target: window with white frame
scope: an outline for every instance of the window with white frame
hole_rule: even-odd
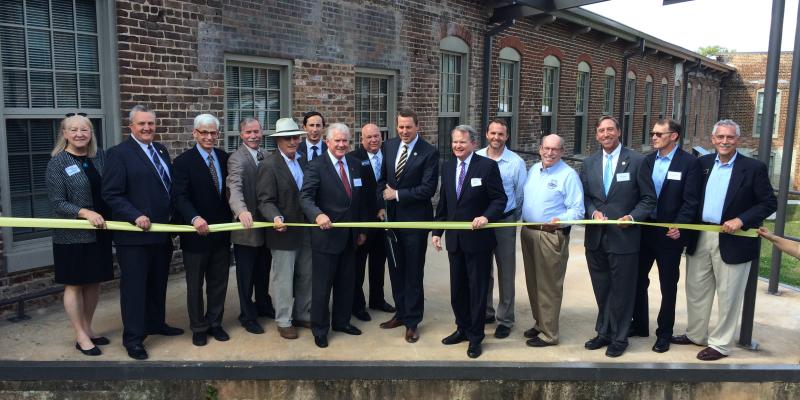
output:
[[[606,67],[604,74],[604,81],[603,104],[602,115],[612,115],[613,113],[614,100],[615,84],[615,70],[611,67]]]
[[[274,139],[267,137],[275,131],[275,124],[279,118],[291,116],[291,103],[289,79],[290,62],[286,60],[280,60],[243,56],[228,55],[225,61],[225,105],[224,132],[226,140],[226,148],[229,152],[237,149],[241,143],[239,135],[239,122],[244,118],[254,118],[260,122],[264,135],[262,147],[271,151],[275,149]]]
[[[644,101],[644,107],[642,113],[642,139],[641,143],[644,145],[649,145],[651,137],[649,133],[651,128],[651,117],[652,99],[653,79],[651,75],[647,75],[645,80]]]
[[[391,71],[358,68],[356,72],[355,89],[355,128],[354,143],[356,147],[360,141],[361,128],[368,123],[372,123],[378,126],[384,141],[395,135],[396,113],[396,102],[395,73]]]
[[[591,70],[588,63],[581,61],[578,65],[577,71],[575,108],[574,121],[574,143],[573,154],[581,154],[585,151],[588,132],[588,106]]]
[[[764,102],[764,88],[757,90],[756,96],[755,113],[753,132],[752,137],[760,137],[762,129]],[[775,132],[779,132],[778,127],[778,116],[780,108],[781,95],[781,91],[779,90],[776,95],[773,119],[773,123],[771,137],[775,137]]]
[[[668,90],[668,82],[666,78],[662,78],[661,85],[660,97],[659,110],[659,119],[665,118],[667,114]]]
[[[623,124],[625,130],[623,140],[623,145],[629,145],[632,143],[633,119],[635,105],[636,87],[636,80],[637,78],[635,73],[629,70],[626,80],[626,91],[624,105],[624,120]]]
[[[451,133],[453,128],[466,121],[467,113],[467,87],[469,46],[460,38],[450,36],[440,40],[440,83],[438,125],[438,148],[440,157],[444,160],[451,158]]]
[[[7,160],[7,165],[0,165],[0,196],[4,216],[43,218],[52,217],[52,209],[47,194],[45,172],[61,121],[67,113],[83,113],[92,121],[99,147],[116,142],[116,124],[106,122],[119,120],[119,111],[113,105],[118,89],[110,46],[110,40],[116,32],[113,7],[104,1],[84,0],[4,0],[0,9],[0,79],[2,83],[0,111],[0,160]],[[52,264],[50,230],[42,228],[3,228],[3,249],[7,264],[7,273]]]
[[[542,101],[540,110],[541,126],[542,135],[556,133],[557,127],[558,97],[560,66],[560,61],[554,56],[550,55],[544,59],[543,76]]]
[[[512,48],[507,47],[500,50],[499,56],[498,91],[498,104],[496,118],[504,120],[508,128],[509,137],[508,142],[512,147],[516,147],[517,140],[519,89],[519,73],[521,57],[518,51]]]

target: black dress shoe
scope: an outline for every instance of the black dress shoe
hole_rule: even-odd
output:
[[[689,345],[691,344],[698,345],[692,341],[688,337],[686,334],[682,335],[672,336],[669,341],[673,344],[682,345]]]
[[[371,321],[371,317],[369,313],[365,310],[361,309],[363,310],[356,311],[351,314],[361,321]]]
[[[457,330],[447,337],[443,338],[441,342],[445,345],[452,345],[460,343],[468,340],[465,334],[461,330]]]
[[[628,345],[624,343],[611,343],[606,350],[605,355],[609,357],[618,357],[622,355],[625,351]]]
[[[396,308],[384,300],[383,303],[375,306],[371,305],[368,307],[371,309],[389,313],[393,313],[396,312]]]
[[[413,328],[407,328],[405,334],[405,338],[406,342],[411,343],[415,343],[419,340],[420,336],[416,328],[412,329]]]
[[[556,344],[557,343],[546,342],[537,336],[534,337],[526,341],[526,345],[532,347],[542,347],[555,346]]]
[[[496,317],[494,316],[486,316],[485,319],[485,324],[491,324],[496,322]]]
[[[110,340],[108,338],[101,336],[102,337],[91,338],[92,343],[96,345],[106,345],[110,344]]]
[[[663,353],[669,350],[670,346],[670,339],[666,338],[659,337],[656,341],[652,348],[652,351],[659,353]]]
[[[126,348],[128,355],[132,358],[138,360],[144,360],[148,359],[148,354],[143,345],[133,345]]]
[[[471,344],[468,346],[467,353],[468,357],[474,359],[479,357],[482,353],[482,348],[480,343]]]
[[[184,330],[180,328],[170,326],[165,324],[157,330],[151,332],[147,332],[148,335],[155,335],[172,336],[176,336],[184,334]]]
[[[193,345],[198,346],[205,346],[207,343],[207,332],[193,332],[192,337],[192,341]]]
[[[102,354],[101,350],[96,346],[92,347],[91,349],[85,350],[81,348],[79,343],[76,343],[76,349],[77,349],[83,354],[87,356],[98,356]]]
[[[263,317],[273,319],[275,318],[275,312],[274,307],[270,306],[268,308],[264,309],[259,309],[257,312],[258,317]]]
[[[361,335],[362,331],[356,327],[352,325],[345,325],[347,326],[332,328],[333,331],[345,333],[351,335]]]
[[[524,337],[530,339],[531,339],[538,336],[541,332],[539,331],[534,327],[533,327],[525,331],[524,332]]]
[[[597,336],[585,342],[584,347],[589,350],[595,350],[609,345],[612,342],[608,340],[599,336]]]
[[[506,338],[510,335],[511,328],[507,326],[503,325],[498,325],[494,333],[494,337],[499,339]]]
[[[220,341],[226,341],[230,340],[230,336],[228,334],[221,326],[216,326],[218,327],[213,327],[209,328],[208,332],[215,340]]]
[[[255,334],[262,334],[265,332],[261,325],[257,322],[253,320],[246,320],[241,323],[245,330],[250,333]]]
[[[328,347],[328,343],[327,336],[314,336],[314,341],[316,345],[320,348],[324,348]]]

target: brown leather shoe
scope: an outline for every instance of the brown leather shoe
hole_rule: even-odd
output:
[[[405,340],[409,343],[416,343],[419,339],[420,337],[418,331],[415,329],[407,328],[405,335]]]
[[[298,335],[297,331],[294,326],[291,326],[287,327],[278,327],[277,329],[281,337],[285,338],[286,339],[297,339]]]
[[[704,361],[715,361],[728,356],[710,347],[706,347],[706,348],[700,351],[697,355],[697,359]]]
[[[399,320],[393,317],[393,318],[387,321],[380,324],[380,328],[385,329],[391,329],[403,326],[403,323]]]
[[[295,327],[300,327],[304,328],[311,329],[312,325],[310,321],[298,320],[293,320],[292,322],[292,326]]]
[[[671,336],[670,343],[680,345],[699,345],[690,340],[687,335],[683,335],[675,336]]]

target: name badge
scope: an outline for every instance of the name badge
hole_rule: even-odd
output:
[[[630,173],[626,173],[620,173],[616,174],[616,181],[618,182],[622,182],[629,181],[630,179]]]
[[[354,187],[360,187],[362,186],[362,182],[361,178],[354,178],[353,181]]]
[[[370,161],[368,160],[363,160],[361,163],[361,165],[366,167],[367,166],[371,166]]]
[[[680,181],[681,179],[681,172],[679,171],[668,171],[667,178],[669,180],[675,180]]]
[[[65,172],[66,172],[68,176],[72,176],[80,172],[81,172],[81,170],[78,166],[74,165],[70,165],[69,167],[65,168]]]
[[[475,187],[483,185],[482,184],[482,178],[471,178],[471,187]]]

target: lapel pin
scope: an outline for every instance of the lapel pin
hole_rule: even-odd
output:
[[[620,164],[623,166],[627,165],[626,164],[626,162],[624,161]]]
[[[417,154],[417,152],[414,152],[413,155],[416,156]]]

